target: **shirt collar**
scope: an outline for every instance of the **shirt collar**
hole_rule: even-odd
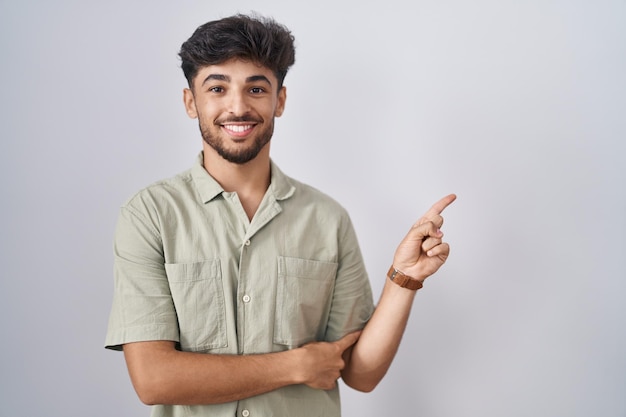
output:
[[[215,179],[208,174],[203,165],[203,152],[200,152],[191,170],[191,176],[201,197],[202,202],[206,203],[212,200],[217,196],[221,194],[224,190]]]
[[[201,198],[202,202],[206,203],[212,200],[225,191],[220,185],[205,169],[203,165],[203,152],[200,152],[191,170],[191,175]],[[291,197],[295,191],[295,187],[291,179],[284,174],[272,160],[271,163],[271,182],[268,191],[273,194],[275,199],[279,201]]]
[[[286,199],[290,197],[294,194],[296,188],[293,183],[291,179],[283,173],[273,161],[271,161],[271,181],[269,191],[273,193],[276,200],[279,201]]]

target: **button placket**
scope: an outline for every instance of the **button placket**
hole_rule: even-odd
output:
[[[245,340],[245,329],[249,312],[246,311],[250,308],[248,305],[251,301],[251,296],[245,292],[247,292],[248,264],[251,254],[248,250],[251,244],[250,235],[246,235],[244,239],[242,246],[240,257],[240,261],[238,293],[238,298],[239,300],[237,309],[238,311],[238,322],[237,324],[239,336],[239,354],[245,354],[246,350]]]

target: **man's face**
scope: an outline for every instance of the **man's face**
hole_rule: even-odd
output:
[[[267,146],[273,134],[274,124],[274,117],[279,117],[283,112],[286,99],[286,91],[284,87],[278,90],[278,81],[271,70],[251,62],[234,59],[218,65],[207,66],[200,70],[193,81],[193,88],[184,90],[184,101],[188,115],[193,118],[198,118],[202,136],[205,142],[227,161],[239,164],[243,164],[255,158],[263,148]]]

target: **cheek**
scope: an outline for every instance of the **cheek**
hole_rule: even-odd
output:
[[[218,114],[219,115],[213,107],[208,105],[207,103],[203,103],[202,105],[197,107],[196,111],[197,115],[198,118],[206,122],[208,122],[212,121],[217,118]]]

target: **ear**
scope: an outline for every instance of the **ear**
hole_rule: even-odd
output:
[[[274,114],[275,117],[279,117],[283,114],[285,106],[287,95],[286,91],[286,87],[282,86],[278,93],[277,102],[276,108]]]
[[[183,100],[185,107],[187,113],[190,118],[194,119],[198,117],[198,115],[195,103],[195,98],[191,89],[185,88],[183,91]]]

